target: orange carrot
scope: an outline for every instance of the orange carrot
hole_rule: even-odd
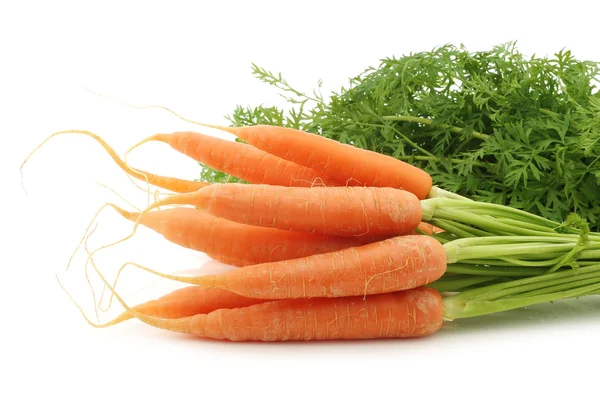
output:
[[[437,227],[433,225],[426,222],[422,222],[418,225],[417,229],[421,231],[426,234],[431,235],[435,233],[443,232],[443,229]],[[414,234],[418,234],[417,230],[416,230],[412,233]]]
[[[425,337],[438,331],[443,324],[443,304],[441,295],[435,290],[423,287],[400,292],[358,297],[301,299],[272,301],[240,308],[221,309],[208,313],[177,319],[164,319],[147,316],[141,313],[133,312],[135,316],[143,322],[158,328],[208,338],[231,341],[299,341],[324,340]]]
[[[253,265],[219,274],[189,277],[183,277],[161,273],[139,266],[141,268],[163,277],[208,288],[218,288],[230,291],[245,297],[267,299],[282,299],[324,297],[340,297],[376,294],[410,289],[428,284],[440,278],[446,271],[446,253],[444,247],[435,239],[426,235],[409,235],[390,238],[382,241],[302,258]]]
[[[179,193],[186,192],[193,192],[210,184],[207,182],[201,182],[191,181],[158,175],[141,170],[132,168],[123,161],[112,147],[98,135],[88,131],[82,130],[67,130],[57,132],[49,136],[28,155],[21,165],[21,169],[33,154],[49,140],[56,136],[66,134],[80,134],[90,137],[98,142],[106,151],[113,160],[124,172],[133,177],[158,187]]]
[[[160,318],[171,319],[182,318],[192,316],[198,314],[204,314],[212,312],[219,309],[224,309],[244,307],[263,302],[266,300],[248,298],[237,295],[231,292],[215,288],[203,288],[196,286],[188,286],[173,291],[156,299],[138,305],[132,308],[133,310],[146,315]],[[106,324],[109,325],[114,325],[134,317],[130,312],[125,311],[115,319]]]
[[[444,307],[442,298],[439,292],[431,288],[419,287],[407,290],[378,294],[329,298],[305,298],[268,301],[243,307],[228,308],[220,308],[214,311],[181,318],[168,319],[151,316],[128,306],[123,299],[101,273],[92,258],[91,264],[103,282],[128,313],[145,323],[158,328],[209,338],[233,341],[268,341],[353,339],[423,337],[434,333],[440,329],[443,323]],[[73,302],[77,306],[88,323],[99,328],[114,325],[114,321],[102,324],[92,322],[58,279],[62,287]],[[432,240],[429,236],[420,236]]]
[[[399,188],[412,192],[420,199],[426,198],[432,188],[432,178],[428,173],[417,167],[389,156],[341,143],[329,138],[295,129],[266,125],[261,125],[242,127],[229,127],[200,123],[198,124],[203,126],[223,130],[234,135],[255,147],[276,156],[313,169],[335,180],[349,185],[387,187]]]
[[[336,236],[362,236],[397,235],[409,233],[419,225],[422,215],[420,202],[416,196],[407,191],[390,188],[362,187],[321,187],[305,188],[264,185],[231,184],[213,184],[192,193],[174,195],[154,203],[145,212],[159,206],[179,204],[193,205],[215,216],[244,224]]]
[[[217,254],[210,252],[205,252],[206,255],[212,259],[227,265],[234,266],[244,266],[244,262],[242,260],[236,259],[218,254]]]
[[[186,248],[206,253],[213,258],[231,265],[240,266],[291,259],[329,252],[362,244],[362,239],[347,237],[329,237],[322,235],[263,227],[246,225],[213,216],[203,211],[192,208],[182,207],[173,208],[150,212],[142,215],[139,222],[143,225],[158,232],[171,242]],[[140,214],[136,212],[129,212],[111,204],[114,209],[126,218],[134,222],[138,220]]]
[[[251,183],[269,184],[273,185],[310,187],[315,186],[342,186],[342,184],[314,170],[277,157],[247,144],[213,137],[194,132],[175,132],[171,134],[156,134],[145,139],[132,147],[129,151],[145,142],[154,141],[159,141],[169,144],[172,148],[189,157],[207,166]]]

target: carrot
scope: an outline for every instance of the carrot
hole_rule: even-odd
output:
[[[164,319],[147,316],[136,311],[129,311],[137,318],[143,322],[158,328],[208,338],[231,341],[301,341],[324,340],[425,337],[438,331],[443,324],[443,303],[441,295],[433,289],[422,287],[405,291],[360,297],[300,299],[271,301],[244,307],[229,309],[219,309],[206,314],[199,314],[178,319]]]
[[[134,222],[138,221],[143,225],[158,232],[171,242],[186,248],[207,253],[213,258],[237,266],[243,266],[268,262],[285,260],[333,251],[362,244],[361,239],[346,237],[330,237],[302,232],[289,231],[272,228],[246,225],[213,216],[203,211],[192,208],[182,207],[173,208],[150,212],[142,215],[136,212],[130,212],[112,204],[110,205],[124,217]]]
[[[151,141],[159,141],[168,144],[174,149],[187,156],[207,166],[249,182],[285,186],[302,186],[306,187],[319,186],[344,186],[339,182],[331,179],[310,168],[305,167],[272,155],[247,144],[222,139],[194,132],[175,132],[171,134],[156,134],[144,139],[130,148],[127,153],[144,143]]]
[[[420,199],[425,199],[432,188],[432,178],[428,173],[419,168],[390,156],[344,144],[329,138],[295,129],[268,125],[260,125],[241,127],[230,127],[201,123],[196,124],[228,132],[257,148],[276,156],[313,169],[335,180],[354,186],[370,186],[399,188],[412,192]]]
[[[224,256],[210,252],[205,252],[206,255],[212,259],[227,265],[234,266],[242,266],[243,262],[238,259],[235,259],[230,257]]]
[[[437,280],[445,273],[447,262],[445,248],[435,239],[426,235],[409,235],[396,237],[365,245],[296,259],[252,265],[220,274],[189,277],[178,276],[162,273],[134,264],[135,266],[165,278],[209,288],[218,288],[230,291],[245,297],[265,299],[282,299],[324,297],[341,297],[376,294],[410,289],[428,284]]]
[[[187,286],[173,291],[156,299],[138,305],[132,308],[135,311],[150,316],[168,319],[173,319],[187,317],[199,314],[205,314],[220,309],[227,309],[232,308],[245,307],[262,302],[265,300],[242,297],[231,292],[215,288],[203,288],[196,286]],[[126,311],[105,325],[110,326],[133,318],[133,314]]]
[[[103,147],[113,160],[124,172],[133,177],[158,187],[179,193],[184,192],[192,192],[211,184],[207,182],[196,182],[153,174],[142,170],[132,168],[120,158],[114,149],[98,135],[88,131],[82,130],[65,130],[54,133],[48,137],[31,152],[23,162],[21,166],[21,170],[34,153],[42,147],[47,141],[56,136],[66,134],[80,134],[90,137],[99,143]]]
[[[170,196],[151,205],[141,215],[156,207],[169,205],[184,204],[196,206],[215,216],[243,224],[337,236],[386,235],[397,235],[409,233],[419,225],[422,215],[420,202],[416,196],[407,191],[390,188],[362,187],[321,187],[305,188],[264,185],[231,184],[213,184],[195,192]]]
[[[125,311],[145,323],[157,328],[195,335],[200,337],[234,341],[269,341],[359,339],[421,337],[431,335],[440,329],[444,320],[444,307],[443,300],[439,292],[432,288],[420,287],[408,290],[372,295],[309,299],[305,298],[269,301],[247,306],[228,309],[222,308],[206,313],[174,319],[158,318],[130,308],[102,274],[91,258],[92,266],[104,283],[125,309]],[[62,284],[57,276],[58,282],[89,324],[99,328],[110,326],[115,323],[100,324],[92,322]]]
[[[416,234],[421,233],[417,231],[420,231],[425,234],[431,235],[436,233],[443,232],[443,229],[437,227],[433,225],[426,222],[420,222],[416,230],[411,233]]]

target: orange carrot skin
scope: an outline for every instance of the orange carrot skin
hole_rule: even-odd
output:
[[[299,253],[292,253],[288,252],[277,257],[269,256],[269,260],[263,260],[258,256],[255,261],[249,261],[249,258],[247,254],[242,255],[241,258],[236,258],[225,256],[217,253],[207,252],[205,254],[214,260],[232,266],[242,267],[250,265],[259,264],[265,262],[271,262],[280,261],[303,257],[309,255],[308,252],[303,252],[304,254],[297,257],[295,256]],[[319,254],[327,252],[334,251],[344,248],[358,246],[383,240],[390,238],[392,236],[383,236],[379,237],[367,236],[356,237],[356,243],[342,246],[338,249],[327,250],[315,252],[312,254]],[[327,240],[334,240],[332,241],[351,239],[354,241],[354,238],[339,238],[333,237],[328,239],[324,237]],[[277,245],[272,242],[269,248],[276,250],[280,248],[278,243]],[[335,244],[331,242],[327,244]],[[420,234],[415,232],[414,234]],[[270,251],[269,254],[273,254]]]
[[[203,288],[193,285],[177,289],[157,299],[143,303],[133,308],[135,310],[144,314],[157,317],[171,319],[186,317],[201,314],[209,313],[219,309],[223,309],[245,307],[263,302],[265,300],[247,298],[218,288]]]
[[[213,253],[211,252],[205,252],[206,255],[212,259],[227,265],[241,267],[248,265],[257,264],[255,263],[248,262],[246,258],[242,259],[238,259]]]
[[[432,234],[443,232],[443,229],[437,227],[433,225],[426,222],[421,222],[418,226],[417,228],[423,232],[425,234],[434,235]],[[418,234],[420,233],[415,230],[412,234]]]
[[[163,140],[167,142],[172,148],[203,164],[251,183],[256,183],[285,186],[298,186],[302,187],[323,186],[342,186],[340,182],[332,179],[310,168],[296,164],[273,155],[247,144],[217,138],[195,132],[176,132],[166,136]]]
[[[302,232],[289,231],[272,228],[246,225],[213,216],[201,210],[185,207],[177,207],[156,211],[152,211],[142,216],[140,223],[156,231],[172,243],[197,251],[204,252],[216,260],[235,266],[243,266],[285,260],[334,251],[362,244],[363,240],[376,240],[368,236],[363,239],[346,237],[330,237]],[[121,214],[132,221],[137,219],[139,213],[127,212],[121,210]]]
[[[239,128],[228,128],[226,129],[248,143],[264,151],[292,162],[312,168],[338,181],[351,185],[401,188],[413,193],[420,199],[426,198],[432,186],[432,178],[427,172],[407,163],[386,155],[344,144],[328,138],[294,129],[267,125],[258,125]]]
[[[213,184],[188,195],[180,195],[181,202],[188,202],[218,217],[248,225],[263,226],[335,236],[363,236],[397,235],[409,233],[418,226],[421,221],[422,214],[420,201],[415,195],[407,191],[390,188],[366,187],[321,187],[305,188],[229,183],[231,184]]]
[[[234,292],[245,297],[268,299],[279,299],[357,296],[392,292],[410,289],[428,284],[440,278],[446,271],[446,253],[441,243],[428,235],[407,235],[392,238],[378,242],[297,259],[253,265],[216,275],[207,275],[191,278],[190,282],[203,287],[216,287]]]
[[[206,314],[200,314],[178,322],[181,330],[203,337],[231,341],[295,341],[424,337],[432,334],[439,330],[443,323],[443,306],[441,294],[432,289],[423,287],[405,291],[363,297],[325,298],[286,300],[268,302],[243,308],[222,309]]]

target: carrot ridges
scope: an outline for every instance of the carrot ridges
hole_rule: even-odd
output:
[[[444,248],[437,240],[425,235],[397,236],[396,237],[365,245],[307,257],[271,263],[258,264],[220,274],[186,278],[186,282],[193,283],[203,287],[218,288],[231,291],[241,296],[265,299],[280,299],[326,297],[363,296],[410,289],[428,284],[440,278],[446,271],[446,257]]]

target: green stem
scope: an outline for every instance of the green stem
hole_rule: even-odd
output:
[[[460,318],[468,318],[506,311],[538,304],[587,295],[595,295],[600,293],[600,283],[575,289],[555,292],[543,295],[534,296],[523,298],[516,298],[499,300],[491,302],[489,301],[474,301],[463,304],[456,305],[452,296],[444,298],[444,320],[451,321]]]
[[[537,235],[541,234],[549,236],[556,236],[561,234],[553,232],[548,232],[544,230],[522,228],[502,222],[495,218],[482,215],[478,215],[468,211],[464,211],[457,209],[452,209],[438,208],[435,212],[435,217],[439,218],[455,220],[482,228],[492,233],[499,234],[502,232],[508,232],[513,235]]]
[[[578,250],[578,243],[574,237],[516,236],[496,236],[494,237],[475,237],[459,238],[443,244],[446,254],[448,264],[469,260],[477,260],[470,263],[487,264],[499,260],[506,262],[524,261],[523,266],[527,265],[530,260],[534,262],[529,266],[552,266],[574,253],[574,249]],[[584,253],[600,249],[600,244],[588,245],[587,251],[581,251],[578,257],[588,256]],[[568,262],[576,257],[570,257]]]
[[[590,266],[564,270],[526,278],[517,279],[468,290],[444,298],[444,319],[449,320],[478,316],[560,299],[600,293],[600,264],[596,263]]]
[[[440,219],[434,218],[432,221],[436,224],[443,223],[456,228],[470,235],[470,237],[486,237],[493,236],[493,234],[477,228],[454,221]],[[441,228],[444,229],[446,228]]]
[[[598,283],[598,277],[593,277],[587,279],[571,281],[572,282],[566,282],[555,286],[547,287],[532,291],[520,296],[522,298],[540,295],[549,294],[553,292],[573,289],[581,287],[587,286]]]
[[[550,274],[546,273],[538,276],[520,279],[500,285],[496,285],[495,287],[484,288],[476,291],[464,292],[460,295],[465,299],[472,299],[490,292],[506,288],[526,285],[533,282],[546,282],[558,279],[565,278],[572,276],[600,272],[600,262],[593,265],[583,268],[569,269],[562,271],[558,271]]]
[[[547,267],[549,262],[560,259],[559,258],[563,256],[560,253],[554,256],[556,258],[548,260],[547,258],[551,255],[544,255],[542,261],[533,261],[529,260],[533,257],[528,257],[524,255],[520,256],[518,259],[513,257],[503,257],[496,259],[475,259],[461,260],[461,264],[484,265],[491,265],[501,267],[515,266],[531,268],[532,267]]]
[[[500,261],[504,261],[509,263],[509,265],[517,265],[523,267],[535,268],[536,267],[547,267],[555,265],[564,257],[563,254],[547,253],[532,255],[522,256],[518,259],[514,258],[499,258]],[[536,259],[539,261],[534,261]]]
[[[436,123],[432,120],[427,118],[408,116],[394,115],[396,116],[383,116],[382,119],[388,121],[395,121],[416,123],[420,123],[432,126]],[[461,133],[465,130],[462,128],[446,124],[439,124],[440,127],[447,129],[454,133]],[[475,131],[472,131],[471,133],[473,137],[483,140],[488,140],[491,136],[487,134]]]
[[[556,234],[556,232],[552,228],[541,226],[538,224],[533,223],[521,220],[520,218],[513,218],[497,217],[496,220],[502,223],[509,225],[515,226],[521,228],[539,232],[546,232]]]
[[[436,218],[429,221],[433,224],[433,225],[444,230],[445,231],[453,234],[458,236],[462,238],[476,237],[477,236],[465,229],[462,229],[461,224],[455,223],[456,222]]]
[[[429,161],[440,162],[443,160],[439,157],[433,156],[425,156],[410,155],[406,156],[394,156],[394,158],[404,161]],[[463,164],[467,162],[467,160],[460,159],[454,158],[447,158],[443,159],[446,160],[453,164]],[[485,163],[475,163],[474,165],[481,167],[486,167]]]
[[[495,280],[498,278],[495,276],[483,276],[469,275],[465,276],[459,275],[457,276],[445,276],[427,285],[429,287],[435,289],[440,292],[457,292],[464,289],[478,284]]]
[[[417,144],[405,135],[394,127],[391,128],[400,136],[410,145],[415,149],[419,151],[427,156],[437,158],[434,154],[428,151]],[[365,122],[355,121],[358,123],[362,125],[374,127],[387,127],[384,125],[378,124],[374,124]]]
[[[437,210],[450,210],[461,209],[473,213],[487,216],[492,215],[497,215],[498,212],[501,212],[503,216],[513,219],[517,219],[530,222],[540,226],[558,229],[563,226],[558,223],[528,212],[507,206],[496,204],[470,200],[469,202],[458,199],[442,198],[436,198],[434,199],[426,199],[421,201],[422,208],[426,216],[434,217]],[[577,232],[574,228],[571,232]]]
[[[458,264],[451,264],[447,266],[447,273],[452,273],[468,275],[490,276],[499,277],[519,277],[536,276],[545,273],[544,269],[513,266],[492,266],[480,265]]]
[[[483,295],[478,296],[476,300],[481,301],[485,300],[490,301],[497,300],[506,297],[513,297],[517,296],[524,297],[528,297],[530,292],[534,292],[560,286],[563,284],[578,282],[589,282],[590,279],[595,280],[595,283],[600,283],[600,272],[590,274],[578,275],[560,278],[554,278],[556,279],[542,282],[534,282],[515,287],[508,288]]]
[[[549,273],[554,272],[564,265],[568,264],[577,259],[579,254],[586,246],[584,245],[579,245],[578,243],[578,245],[574,247],[566,254],[557,261],[554,266],[548,270]]]
[[[465,201],[472,201],[472,200],[468,198],[449,191],[448,191],[436,186],[432,186],[428,195],[429,200],[430,199],[437,198],[442,198],[458,200]]]
[[[448,263],[453,263],[472,258],[483,259],[491,258],[489,259],[499,258],[505,256],[512,256],[526,254],[543,254],[554,251],[568,251],[572,249],[574,245],[570,243],[556,244],[548,244],[543,242],[522,244],[513,243],[509,244],[500,244],[485,246],[463,246],[460,242],[467,239],[459,239],[443,245],[446,250]]]
[[[512,235],[514,236],[496,236],[478,237],[459,239],[455,240],[465,246],[467,245],[472,246],[478,246],[502,244],[536,243],[537,242],[561,244],[567,244],[576,245],[578,242],[577,237],[562,235],[545,236],[541,235],[537,236],[530,235],[524,236]],[[599,244],[594,244],[594,246],[598,246]]]
[[[588,249],[589,250],[584,250],[580,253],[579,258],[581,260],[585,259],[587,260],[591,260],[600,259],[600,250],[596,250]]]

